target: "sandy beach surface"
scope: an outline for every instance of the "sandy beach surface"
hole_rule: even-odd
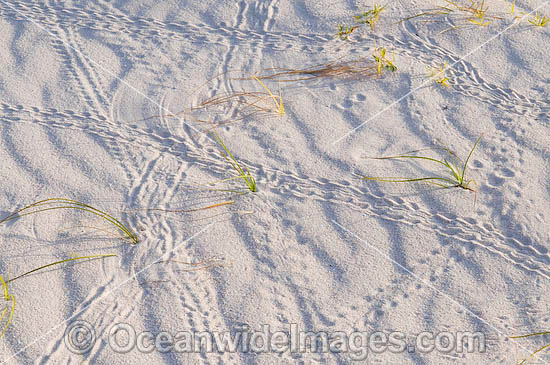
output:
[[[550,26],[535,26],[550,14],[550,2],[539,0],[394,1],[385,3],[319,0],[157,1],[142,0],[54,1],[0,1],[0,183],[0,220],[1,244],[0,265],[2,280],[0,359],[4,363],[193,364],[515,364],[550,364],[550,350],[532,353],[550,343],[550,336],[513,337],[550,331],[550,164]],[[364,177],[411,179],[431,178],[413,182],[387,182]],[[35,268],[74,258],[24,275]],[[415,158],[375,159],[403,155]]]

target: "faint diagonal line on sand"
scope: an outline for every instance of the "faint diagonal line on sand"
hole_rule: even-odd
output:
[[[390,257],[375,246],[369,243],[334,220],[332,222],[346,232],[376,251],[377,254],[386,259],[390,261],[409,274],[415,279],[434,290],[465,310],[471,315],[477,319],[484,323],[494,330],[499,334],[507,338],[511,338],[499,329],[483,318],[476,314],[471,310],[448,294],[437,288],[425,280],[421,278],[405,267]],[[532,353],[532,351],[523,346],[518,344],[518,346],[527,351]]]
[[[160,256],[159,259],[155,260],[150,264],[135,273],[135,274],[119,283],[115,284],[117,285],[103,295],[107,296],[111,294],[115,291],[134,279],[135,277],[137,280],[137,275],[145,271],[158,262],[164,255],[168,255],[186,243],[199,235],[205,231],[210,227],[213,226],[213,222],[201,230],[179,244],[169,251]],[[4,363],[11,359],[15,357],[29,347],[42,339],[72,319],[79,315],[87,309],[98,303],[98,300],[85,306],[78,311],[56,325],[24,346],[24,347],[20,349],[14,354],[2,360],[2,363]]]
[[[70,44],[66,44],[62,38],[55,34],[50,31],[32,18],[24,14],[7,2],[3,0],[0,1],[23,17],[30,20],[29,21],[43,31],[49,34],[53,38],[62,41],[67,47],[80,54],[85,59],[90,63],[107,73],[111,76],[118,80],[123,84],[158,107],[168,115],[178,119],[198,133],[202,132],[196,128],[183,120],[179,117],[139,90],[128,82],[120,78],[114,73],[99,63],[93,60],[80,52],[72,46]]]
[[[414,93],[418,90],[422,88],[432,81],[437,75],[424,81],[421,85],[410,91],[392,103],[376,113],[371,117],[359,125],[360,126],[355,127],[340,137],[332,143],[333,146],[345,139],[369,122],[373,120],[390,109],[394,106],[402,101]],[[457,61],[453,62],[447,69],[451,69],[457,64],[472,54],[476,52],[481,48],[494,40],[522,21],[528,16],[534,13],[548,4],[550,1],[546,1],[546,2],[539,6],[535,8],[535,9],[519,18],[519,22],[514,21],[511,25],[506,28],[464,55],[460,57]]]

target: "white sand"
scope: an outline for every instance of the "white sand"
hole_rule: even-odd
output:
[[[515,364],[548,342],[541,338],[513,340],[510,336],[550,330],[550,256],[548,251],[550,211],[549,28],[534,28],[526,20],[514,26],[504,0],[488,0],[489,12],[504,17],[485,27],[468,26],[440,33],[449,23],[396,22],[442,3],[435,0],[388,2],[374,33],[364,24],[347,41],[334,38],[338,24],[353,25],[353,17],[374,3],[353,1],[64,1],[25,2],[0,0],[0,82],[2,217],[39,199],[65,197],[80,200],[122,219],[142,240],[134,247],[117,230],[91,214],[69,210],[44,212],[3,223],[0,265],[4,279],[73,255],[116,253],[117,257],[48,268],[8,284],[16,303],[14,316],[0,344],[0,359],[8,363],[70,363],[294,364],[348,364],[356,357],[351,352],[237,351],[161,352],[163,346],[145,354],[136,348],[119,354],[110,345],[109,332],[115,324],[129,324],[139,332],[235,332],[247,324],[250,333],[268,325],[270,331],[355,332],[403,332],[410,343],[421,332],[481,332],[486,338],[486,351],[369,352],[359,363],[405,364],[490,363]],[[258,114],[216,129],[233,154],[251,170],[259,191],[243,195],[206,189],[241,189],[243,180],[206,185],[235,175],[204,130],[208,124],[196,122],[188,113],[170,117],[214,95],[238,91],[264,91],[257,81],[230,79],[272,67],[303,68],[338,59],[370,58],[376,44],[395,52],[396,73],[385,72],[383,77],[344,81],[334,78],[279,84],[265,81],[277,96],[281,87],[286,114]],[[424,176],[446,173],[429,163],[372,160],[366,157],[393,155],[445,143],[463,160],[480,134],[484,134],[465,174],[478,182],[477,205],[472,192],[456,188],[441,190],[423,183],[399,184],[361,180],[361,176]],[[77,320],[87,321],[95,331],[95,343],[82,355],[70,352],[64,331]],[[218,122],[234,116],[235,110],[220,106],[192,112],[194,116]],[[442,87],[426,77],[426,69],[448,63],[449,88]],[[549,15],[550,6],[539,0],[517,1],[515,15],[537,9]],[[228,201],[234,204],[190,212],[163,212],[150,209],[195,209]],[[538,356],[539,363],[550,362],[548,351]],[[436,157],[445,157],[441,151],[424,151]],[[199,266],[188,265],[214,259]]]

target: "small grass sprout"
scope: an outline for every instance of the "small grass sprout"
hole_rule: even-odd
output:
[[[377,75],[381,75],[384,68],[389,70],[393,72],[395,72],[397,69],[393,62],[395,62],[395,53],[393,53],[392,61],[389,60],[386,56],[386,48],[378,48],[378,47],[374,49],[374,53],[373,58],[375,59],[377,67]]]
[[[251,175],[249,171],[241,166],[215,131],[210,130],[209,133],[219,145],[221,147],[220,151],[222,156],[229,162],[233,169],[237,171],[238,175],[229,179],[224,180],[224,181],[242,178],[245,182],[248,188],[252,192],[256,192],[257,190],[255,179]]]
[[[61,264],[72,261],[88,259],[94,259],[110,257],[117,256],[114,254],[99,254],[87,256],[75,257],[58,261],[36,268],[9,280],[9,275],[6,280],[0,274],[0,284],[2,288],[3,293],[2,294],[4,301],[9,302],[7,306],[1,311],[0,316],[0,323],[7,317],[5,325],[0,333],[0,338],[2,338],[6,331],[12,320],[15,309],[15,297],[9,293],[8,288],[8,284],[16,280],[24,277],[40,270],[53,266]],[[9,313],[8,317],[7,315],[8,311]]]
[[[550,335],[550,331],[545,331],[547,332],[542,332],[525,335],[519,336],[512,336],[509,338],[518,339],[527,338],[531,337],[536,336]],[[540,348],[534,352],[521,362],[520,365],[524,364],[529,359],[538,353],[546,349],[550,348],[550,343]]]
[[[471,6],[467,8],[463,7],[459,7],[459,6],[447,0],[449,2],[459,9],[463,11],[470,11],[474,17],[467,19],[472,23],[481,26],[486,26],[490,22],[485,20],[485,16],[488,8],[484,8],[484,0],[480,4],[476,4],[473,0],[471,0]]]
[[[379,20],[380,16],[380,14],[385,8],[385,7],[381,5],[375,4],[373,8],[369,10],[364,12],[360,15],[354,16],[354,17],[358,22],[368,24],[373,32],[375,27],[375,23]]]
[[[424,156],[416,155],[417,151],[413,151],[402,155],[374,158],[379,160],[392,159],[418,159],[433,162],[438,164],[444,166],[447,171],[450,175],[449,177],[433,176],[415,178],[403,177],[376,177],[364,176],[363,179],[372,180],[382,182],[427,182],[443,188],[460,188],[474,192],[475,194],[474,206],[477,199],[477,184],[475,180],[466,180],[465,173],[469,160],[483,135],[481,135],[477,140],[471,150],[463,165],[460,167],[454,154],[445,145],[443,148],[448,154],[450,160],[433,158]],[[472,182],[476,188],[469,187]]]
[[[446,87],[450,86],[448,82],[449,80],[445,75],[446,68],[448,64],[446,61],[443,66],[439,67],[428,67],[428,77],[432,78],[436,83]]]
[[[535,15],[532,16],[532,18],[528,20],[528,22],[537,27],[545,27],[546,25],[550,20],[550,18],[543,15],[544,14],[539,14],[539,12],[536,12]]]
[[[359,26],[345,26],[345,27],[340,24],[338,24],[338,32],[336,33],[336,37],[343,40],[348,40],[349,35],[355,31],[358,27]]]
[[[60,209],[73,209],[88,212],[96,215],[102,218],[116,227],[121,231],[136,245],[139,241],[137,235],[133,233],[121,222],[107,213],[93,207],[89,205],[75,200],[63,198],[51,198],[38,201],[22,208],[11,214],[0,221],[2,223],[24,216],[41,212]]]

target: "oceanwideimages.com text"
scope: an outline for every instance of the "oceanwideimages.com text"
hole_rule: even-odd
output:
[[[356,331],[352,332],[334,331],[304,331],[296,324],[290,324],[289,330],[274,330],[268,325],[261,325],[259,329],[254,330],[245,325],[231,331],[205,331],[201,332],[185,331],[174,332],[164,331],[153,332],[149,331],[137,331],[128,323],[118,323],[110,327],[106,340],[113,351],[119,353],[127,353],[133,351],[144,353],[156,352],[205,353],[221,352],[242,353],[347,353],[352,360],[365,360],[369,354],[414,352],[423,353],[439,352],[444,353],[483,353],[486,349],[486,336],[480,332],[431,332],[427,331],[411,335],[398,331],[388,332],[378,331],[372,332]],[[96,340],[94,328],[88,322],[78,321],[68,326],[65,335],[65,343],[69,350],[76,353],[84,353],[91,350]]]

